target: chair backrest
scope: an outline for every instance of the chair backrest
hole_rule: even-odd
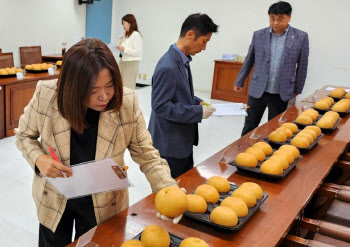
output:
[[[4,68],[9,67],[9,68],[14,67],[13,54],[14,53],[10,52],[8,53],[0,53],[0,68]]]
[[[20,55],[21,65],[23,67],[28,64],[42,63],[42,57],[41,50],[41,46],[32,46],[30,47],[19,47],[20,51]]]
[[[0,53],[2,53],[2,49],[0,47]]]

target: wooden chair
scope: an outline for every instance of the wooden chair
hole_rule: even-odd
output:
[[[10,52],[8,53],[0,53],[0,68],[4,68],[9,67],[9,68],[14,67],[13,54],[14,53]]]
[[[2,53],[2,49],[0,47],[0,53]]]
[[[42,63],[42,59],[41,46],[33,46],[29,47],[19,47],[20,51],[20,55],[21,65],[23,67],[28,64]]]
[[[314,234],[306,234],[306,236],[302,237],[289,234],[286,236],[281,245],[287,247],[302,247],[306,246],[313,247],[331,247],[348,246],[350,241],[350,228],[340,225],[324,221],[312,219],[304,217],[304,218],[295,224],[300,228],[312,233]],[[311,236],[311,239],[308,238]],[[295,226],[292,227],[295,228]]]

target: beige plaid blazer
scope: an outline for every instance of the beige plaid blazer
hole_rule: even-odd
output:
[[[55,149],[56,154],[64,165],[70,167],[70,142],[71,128],[68,122],[58,112],[56,96],[57,80],[38,81],[34,95],[20,119],[19,126],[15,131],[16,137],[16,145],[31,166],[34,172],[32,194],[36,205],[38,218],[41,224],[55,232],[66,206],[67,199],[62,195],[44,178],[40,176],[35,165],[37,158],[43,154],[49,154],[49,146]],[[138,164],[148,180],[154,193],[162,188],[168,186],[176,185],[176,181],[171,177],[169,167],[166,161],[160,158],[158,150],[153,147],[151,137],[147,130],[143,115],[138,105],[138,100],[136,92],[124,87],[123,103],[120,112],[104,112],[100,114],[96,152],[95,158],[98,160],[107,157],[112,157],[117,164],[124,166],[124,153],[127,147],[133,159]],[[101,223],[128,207],[128,190],[92,194],[97,225]]]

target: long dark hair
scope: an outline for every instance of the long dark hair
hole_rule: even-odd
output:
[[[70,124],[72,129],[79,133],[83,133],[84,129],[84,119],[88,104],[91,95],[92,89],[97,79],[100,72],[105,68],[109,70],[112,76],[114,85],[115,93],[113,97],[106,107],[106,111],[108,110],[117,111],[121,108],[123,96],[123,88],[121,75],[115,59],[109,48],[100,39],[85,39],[71,47],[65,55],[63,59],[61,71],[58,79],[57,92],[58,92],[57,97],[58,109],[60,113]]]
[[[124,21],[129,23],[130,24],[130,28],[128,32],[126,32],[126,38],[127,38],[135,31],[139,32],[137,22],[135,16],[131,14],[126,14],[128,15],[123,16],[121,23],[122,22]]]

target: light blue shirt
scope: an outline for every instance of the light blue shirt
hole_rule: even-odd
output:
[[[184,65],[186,69],[186,74],[188,81],[189,79],[188,71],[189,67],[189,64],[192,60],[191,56],[187,56],[175,45],[177,44],[173,44],[172,46],[180,55],[182,59]]]
[[[280,72],[283,61],[282,59],[283,57],[284,46],[289,28],[288,24],[288,28],[279,36],[273,32],[273,31],[270,27],[271,39],[270,60],[269,78],[268,81],[265,91],[266,92],[274,94],[278,94],[280,93],[279,80]]]

